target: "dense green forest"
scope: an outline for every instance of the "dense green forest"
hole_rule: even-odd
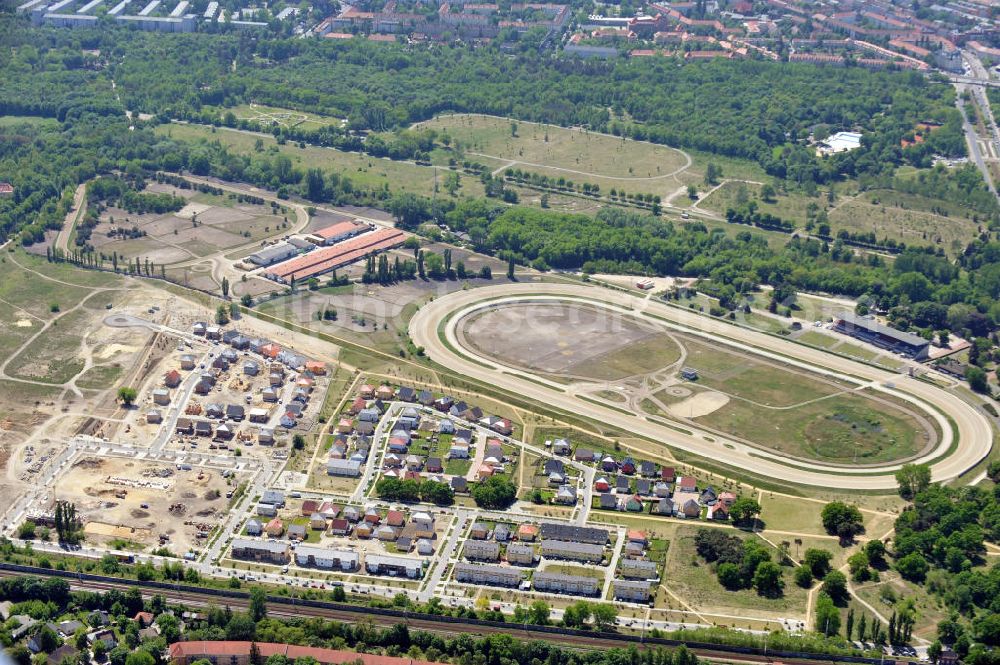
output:
[[[1000,506],[997,502],[1000,491],[997,486],[990,490],[974,487],[953,488],[929,484],[929,472],[914,486],[901,486],[901,494],[911,495],[912,502],[896,520],[894,537],[889,555],[896,570],[922,592],[934,595],[945,607],[947,616],[937,626],[938,643],[933,650],[938,652],[941,644],[952,648],[970,665],[990,665],[1000,662],[1000,654],[995,649],[1000,643],[1000,564],[988,562],[986,542],[996,543],[1000,538]],[[1000,481],[1000,464],[993,462],[987,472],[991,480]]]
[[[712,231],[697,223],[676,225],[653,216],[607,209],[593,217],[510,206],[517,198],[500,177],[481,175],[489,200],[426,199],[354,184],[348,176],[298,168],[276,150],[236,156],[218,142],[185,143],[154,134],[150,127],[170,116],[220,123],[226,106],[255,101],[348,117],[346,128],[332,126],[302,137],[290,129],[285,137],[393,157],[418,158],[434,146],[433,135],[399,129],[441,111],[475,111],[575,125],[757,160],[774,176],[809,185],[849,175],[881,187],[929,193],[968,204],[992,224],[998,209],[973,169],[936,169],[907,180],[894,176],[897,164],[926,165],[930,154],[960,154],[964,149],[951,87],[912,73],[817,68],[809,65],[722,60],[683,66],[666,58],[594,63],[455,46],[408,48],[400,45],[204,34],[162,35],[116,29],[73,31],[29,28],[8,14],[0,18],[0,63],[7,75],[0,81],[0,112],[54,118],[57,122],[0,125],[0,175],[14,183],[16,195],[0,201],[0,237],[22,230],[27,245],[61,224],[74,184],[116,171],[133,180],[157,171],[188,171],[257,185],[318,202],[380,206],[392,212],[404,227],[417,228],[424,222],[446,222],[452,230],[466,232],[476,249],[537,267],[683,275],[711,279],[709,290],[732,309],[760,284],[863,296],[869,304],[887,310],[898,325],[928,334],[945,329],[984,339],[1000,324],[1000,245],[988,232],[971,242],[956,265],[935,250],[910,247],[891,260],[853,252],[849,238],[826,241],[793,237],[777,250],[752,230]],[[801,141],[810,131],[865,128],[865,145],[860,149],[820,160]],[[924,142],[904,150],[899,145],[919,120],[943,123]],[[126,117],[125,109],[154,115],[148,123]],[[781,219],[750,219],[784,228]]]
[[[124,55],[138,47],[152,56],[145,59],[126,58],[114,71],[131,107],[179,117],[194,117],[205,105],[224,106],[249,101],[299,108],[350,119],[350,128],[379,131],[404,126],[444,111],[478,112],[565,125],[583,125],[596,130],[757,160],[775,176],[824,182],[842,174],[879,173],[904,161],[923,163],[930,154],[963,154],[964,146],[952,88],[916,74],[878,73],[860,69],[836,70],[782,63],[717,60],[697,66],[682,66],[670,59],[621,60],[609,63],[543,58],[531,53],[512,57],[497,49],[454,46],[414,49],[393,45],[384,48],[358,39],[343,44],[311,40],[278,40],[256,43],[189,36],[167,41],[138,34],[126,40],[106,38],[92,46]],[[866,150],[821,161],[798,142],[816,127],[842,128],[861,127],[873,133]],[[945,123],[926,143],[903,152],[899,142],[922,119]],[[181,62],[164,76],[154,62]]]
[[[757,160],[773,175],[801,182],[825,182],[843,175],[880,174],[903,162],[926,165],[931,154],[963,154],[964,144],[952,87],[915,73],[874,72],[858,68],[839,69],[789,63],[720,60],[683,66],[668,57],[597,62],[541,57],[534,53],[511,55],[496,48],[471,49],[461,45],[412,48],[353,40],[256,39],[246,35],[154,34],[105,27],[96,31],[19,30],[8,16],[4,40],[20,49],[0,55],[7,76],[0,84],[0,111],[64,117],[77,107],[112,114],[119,108],[108,83],[113,77],[127,109],[173,117],[196,118],[210,105],[209,118],[218,119],[218,108],[253,101],[349,118],[348,129],[384,130],[401,127],[445,111],[478,112],[589,128],[656,142]],[[828,130],[860,128],[867,132],[865,149],[820,160],[800,142],[814,130]],[[925,142],[903,150],[899,144],[923,120],[943,123]]]

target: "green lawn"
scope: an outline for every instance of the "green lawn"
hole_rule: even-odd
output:
[[[801,227],[805,226],[808,217],[807,210],[812,203],[815,211],[826,210],[833,234],[842,229],[857,233],[874,232],[879,241],[889,238],[912,245],[939,245],[953,256],[975,236],[977,225],[973,220],[973,212],[959,203],[886,189],[871,190],[859,193],[857,183],[853,181],[838,183],[833,201],[829,200],[825,189],[812,196],[797,191],[779,192],[773,200],[766,202],[761,199],[762,185],[751,182],[726,181],[702,200],[699,207],[723,214],[730,208],[738,208],[750,202],[755,202],[759,211],[772,214]],[[767,182],[768,178],[732,175],[722,165],[724,178],[754,179],[758,182]],[[900,177],[916,177],[921,172],[916,169],[900,169]],[[699,184],[700,190],[709,191],[707,186]]]
[[[665,584],[688,603],[699,610],[722,613],[744,613],[748,616],[766,616],[772,613],[780,613],[787,617],[789,613],[805,614],[807,591],[793,584],[791,567],[783,567],[784,594],[776,598],[763,597],[751,589],[728,591],[719,583],[714,571],[714,565],[708,564],[696,553],[694,538],[699,527],[685,525],[678,528],[676,537],[670,546],[673,550],[668,558],[668,565],[664,576]],[[757,538],[734,529],[731,533],[741,538]],[[769,546],[773,560],[777,561],[777,551]]]
[[[444,466],[446,475],[465,476],[468,472],[471,466],[471,460],[467,459],[450,459],[446,461]]]
[[[586,567],[577,565],[567,564],[547,564],[544,570],[545,572],[571,575],[604,580],[606,572],[606,569],[591,565]]]
[[[83,309],[64,315],[37,338],[19,354],[13,358],[7,368],[9,374],[14,377],[60,384],[72,378],[84,368],[84,360],[78,355],[81,344],[81,331],[86,329],[92,318],[92,314]],[[21,339],[21,335],[5,339],[6,343],[15,342]],[[33,330],[37,331],[39,326],[38,322],[34,322]]]
[[[836,348],[836,352],[847,356],[867,361],[871,361],[879,355],[879,352],[874,350],[851,343],[844,343]]]
[[[814,321],[818,320],[827,321],[846,309],[853,310],[853,304],[842,304],[803,293],[798,293],[792,306],[792,312],[794,316],[809,321]]]
[[[255,121],[265,125],[270,124],[275,124],[286,127],[299,127],[310,130],[332,125],[341,125],[341,119],[317,114],[257,104],[244,104],[227,109],[220,109],[220,117],[227,111],[232,111],[239,121],[244,119]]]
[[[547,427],[535,427],[531,443],[537,446],[543,445],[546,440],[553,441],[562,438],[567,440],[575,452],[577,447],[581,447],[599,451],[605,451],[613,449],[613,444],[605,439],[569,428]]]
[[[756,202],[759,211],[777,216],[800,227],[804,225],[807,217],[806,211],[809,204],[813,203],[821,208],[825,207],[826,199],[818,196],[810,197],[802,193],[794,192],[787,194],[778,194],[771,203],[761,200],[761,184],[731,181],[724,183],[701,201],[698,207],[724,214],[728,208],[738,208],[752,201]]]
[[[797,339],[799,341],[809,345],[825,349],[829,349],[837,344],[841,340],[831,335],[819,332],[809,330],[802,333]]]
[[[762,412],[760,408],[742,400],[733,400],[713,413],[694,419],[698,422],[757,443],[775,451],[797,457],[847,464],[884,462],[909,457],[920,451],[925,443],[923,428],[915,418],[887,405],[873,402],[863,396],[851,393],[839,395],[790,409]]]
[[[123,373],[123,368],[118,364],[94,365],[82,375],[77,382],[78,387],[86,389],[105,389],[111,387]]]
[[[0,115],[0,127],[7,128],[23,125],[29,125],[39,127],[55,128],[59,126],[59,122],[54,118],[46,118],[34,116]]]
[[[526,171],[583,183],[598,184],[603,192],[608,192],[613,188],[630,192],[653,193],[665,197],[682,186],[682,181],[672,174],[685,166],[687,160],[682,153],[666,146],[650,144],[612,136],[523,121],[513,122],[507,119],[463,114],[441,115],[418,126],[432,128],[451,137],[449,149],[439,149],[433,156],[443,164],[449,159],[482,163],[493,169],[509,166]]]
[[[874,232],[879,239],[886,237],[917,246],[930,245],[940,246],[953,257],[976,235],[977,223],[973,222],[971,212],[954,203],[891,190],[876,190],[863,193],[853,200],[845,201],[829,213],[832,228],[836,231],[842,228],[852,232]]]
[[[263,154],[274,154],[273,150],[289,156],[295,166],[303,169],[316,167],[348,177],[357,187],[380,188],[387,185],[394,191],[410,192],[430,196],[434,193],[435,173],[440,182],[446,171],[439,168],[371,157],[360,153],[345,152],[329,148],[309,146],[301,148],[291,142],[279,147],[274,138],[221,128],[216,129],[199,125],[168,124],[157,127],[156,131],[179,140],[194,142],[205,141],[219,141],[235,153],[244,155]],[[459,196],[482,196],[483,189],[479,179],[461,174],[461,187],[458,191]],[[264,152],[258,154],[254,148],[259,139],[263,144]]]
[[[661,176],[685,166],[686,160],[680,152],[671,148],[612,136],[516,120],[516,133],[512,134],[512,120],[483,116],[457,114],[440,116],[419,125],[450,135],[453,143],[459,143],[472,161],[477,157],[469,153],[477,152],[503,160],[520,161],[584,172],[600,176],[646,178]]]
[[[850,386],[845,383],[831,380],[756,359],[745,354],[738,354],[688,339],[683,340],[689,354],[684,364],[699,370],[698,385],[704,386],[766,406],[787,407],[809,400],[834,394]]]

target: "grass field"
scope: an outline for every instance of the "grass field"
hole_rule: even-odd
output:
[[[681,337],[688,354],[684,364],[699,370],[699,379],[688,388],[695,393],[709,389],[731,396],[729,401],[710,413],[693,416],[696,422],[795,457],[841,463],[874,463],[910,457],[924,448],[930,434],[916,417],[890,399],[873,400],[869,393],[853,391],[851,384],[723,350]],[[685,398],[662,391],[655,396],[666,404],[676,403]],[[863,356],[868,350],[852,345],[844,351]],[[809,330],[805,334],[827,337]]]
[[[544,569],[546,572],[578,576],[604,580],[606,570],[593,566],[584,566],[565,564],[547,564]]]
[[[738,208],[751,201],[756,203],[758,210],[775,215],[802,228],[807,220],[807,209],[812,204],[819,210],[826,210],[833,234],[842,229],[856,233],[874,232],[879,242],[887,238],[913,245],[937,245],[953,256],[962,249],[977,231],[977,223],[972,220],[973,212],[957,203],[891,190],[872,190],[858,193],[855,181],[839,182],[832,205],[828,200],[825,191],[819,191],[815,197],[801,192],[778,193],[772,202],[761,201],[762,184],[733,181],[725,182],[701,200],[698,207],[722,214],[729,208]],[[724,177],[739,177],[726,173],[724,168]],[[918,171],[914,170],[909,173],[914,176]]]
[[[694,184],[702,193],[707,192],[710,187],[704,183],[704,177],[709,163],[714,164],[720,172],[720,181],[727,179],[764,182],[769,178],[765,170],[756,162],[744,159],[724,156],[696,150],[686,150],[692,160],[691,167],[678,175],[685,184]]]
[[[854,306],[853,301],[842,302],[829,300],[803,293],[798,293],[792,306],[791,304],[793,316],[810,321],[820,320],[825,321],[829,320],[837,314],[846,310],[853,310]]]
[[[891,238],[912,245],[934,245],[942,247],[949,255],[955,256],[977,232],[977,224],[956,204],[911,194],[887,190],[876,190],[862,193],[854,199],[842,201],[829,212],[831,226],[834,230],[845,229],[852,232],[874,232],[878,239]],[[947,212],[946,216],[932,210]]]
[[[870,401],[855,394],[844,394],[798,406],[793,409],[762,413],[759,407],[742,400],[733,400],[718,410],[706,416],[698,417],[696,421],[736,436],[764,444],[770,449],[796,457],[840,463],[875,463],[907,458],[920,451],[925,444],[920,423],[907,414]]]
[[[46,118],[34,116],[0,115],[0,128],[8,128],[23,125],[29,125],[39,127],[55,128],[59,126],[59,122],[54,118]]]
[[[95,365],[81,375],[77,382],[78,387],[85,389],[105,389],[111,387],[123,373],[123,367],[115,362],[111,364]]]
[[[16,254],[16,261],[26,267],[39,269],[45,274],[70,283],[62,283],[41,278],[22,269],[13,262],[13,257],[0,257],[0,356],[7,358],[47,322],[59,314],[50,310],[52,305],[57,305],[64,311],[87,296],[91,292],[87,284],[103,285],[112,283],[112,278],[106,275],[78,270],[64,265],[50,264],[43,260],[20,252]],[[12,361],[11,370],[17,364]]]
[[[255,104],[244,104],[225,110],[233,112],[237,119],[254,121],[266,125],[275,125],[283,127],[298,127],[311,130],[331,125],[341,125],[341,119],[306,112]]]
[[[682,152],[667,147],[565,128],[519,121],[515,122],[517,133],[512,133],[512,121],[501,118],[471,115],[443,115],[419,125],[450,135],[468,154],[479,153],[501,160],[531,163],[580,171],[599,176],[622,177],[661,177],[684,167],[688,163]]]
[[[854,587],[857,595],[885,615],[893,614],[893,609],[912,600],[916,609],[916,622],[913,629],[913,636],[932,641],[937,638],[937,624],[947,618],[950,612],[937,595],[927,593],[925,589],[903,579],[893,570],[880,571],[880,582],[870,582]],[[856,612],[868,612],[864,607],[856,607]],[[985,575],[989,571],[981,570]]]
[[[463,156],[464,160],[477,161],[495,169],[512,167],[557,178],[561,177],[580,183],[598,184],[605,193],[614,188],[631,192],[653,193],[665,197],[681,188],[685,184],[674,175],[687,166],[688,160],[683,153],[672,148],[555,126],[516,121],[516,131],[512,132],[512,120],[474,115],[457,114],[441,116],[419,124],[420,128],[431,128],[451,137],[451,149],[437,151],[435,158],[445,164],[450,157]]]
[[[803,194],[778,195],[773,202],[763,202],[760,195],[762,186],[755,183],[731,181],[724,183],[699,202],[699,207],[722,214],[729,208],[737,208],[751,201],[757,202],[758,210],[780,217],[785,220],[793,222],[798,226],[803,226],[806,219],[806,211],[809,203],[814,203],[822,208],[826,201],[817,196],[811,198]]]
[[[607,354],[578,363],[573,369],[573,373],[600,380],[612,380],[632,375],[648,373],[673,364],[680,358],[681,352],[680,348],[664,335],[656,335]]]
[[[727,351],[687,339],[683,340],[688,352],[685,364],[698,370],[699,374],[698,385],[707,387],[769,407],[787,407],[834,394],[850,387],[849,384],[809,374]]]
[[[613,449],[613,444],[599,437],[568,428],[548,427],[536,427],[533,432],[532,443],[537,446],[543,445],[546,440],[566,439],[574,449],[578,446],[594,450],[601,451]]]
[[[828,349],[839,343],[839,340],[831,335],[813,331],[806,331],[796,339],[811,346]]]
[[[168,124],[158,127],[156,131],[179,140],[195,142],[202,140],[220,142],[234,152],[243,155],[272,154],[276,151],[288,156],[295,166],[303,169],[316,167],[348,177],[356,186],[378,189],[387,186],[394,191],[411,192],[428,196],[433,195],[436,172],[439,184],[443,182],[445,170],[411,163],[371,157],[360,153],[345,152],[327,148],[308,146],[302,149],[292,142],[279,147],[273,137],[219,128],[213,132],[212,128],[199,125]],[[458,196],[483,196],[483,187],[477,178],[460,174],[461,187],[458,191]],[[265,153],[257,153],[255,148],[258,138],[263,144]]]
[[[10,375],[21,378],[61,384],[69,380],[84,368],[84,361],[78,356],[81,345],[81,332],[93,316],[82,309],[67,314],[38,337],[25,349],[11,361],[7,368]]]
[[[786,617],[790,614],[805,614],[807,591],[793,584],[791,567],[783,566],[784,594],[776,598],[764,597],[749,589],[728,592],[719,582],[714,571],[714,566],[707,564],[696,552],[694,539],[699,527],[691,526],[680,526],[677,531],[667,558],[667,568],[664,578],[666,586],[696,609],[707,612],[728,613],[760,618],[778,615]],[[754,537],[733,529],[732,534],[744,539]],[[773,560],[777,560],[777,552],[769,547]]]
[[[821,523],[821,511],[826,503],[820,501],[800,500],[790,500],[788,496],[776,495],[763,492],[760,501],[762,508],[761,517],[766,526],[766,530],[797,532],[819,536],[827,535]],[[867,536],[873,538],[881,537],[892,525],[893,517],[885,514],[873,512],[860,505]],[[831,545],[835,542],[831,540]]]

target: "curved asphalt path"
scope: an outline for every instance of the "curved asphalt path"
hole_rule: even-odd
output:
[[[583,285],[540,283],[509,283],[449,294],[424,305],[410,322],[410,337],[435,361],[458,372],[570,412],[578,413],[633,433],[759,475],[805,485],[854,490],[891,490],[897,488],[894,473],[901,464],[848,468],[790,458],[693,428],[688,422],[677,424],[692,434],[684,434],[643,415],[629,414],[588,401],[566,392],[566,386],[475,354],[462,346],[456,333],[457,322],[464,316],[478,310],[529,300],[542,302],[553,299],[586,302],[632,315],[668,328],[678,329],[744,350],[896,396],[924,409],[939,425],[943,435],[937,446],[915,461],[931,463],[934,481],[950,480],[962,474],[989,454],[994,434],[986,417],[959,397],[938,386],[766,334],[744,329],[701,315],[622,292]],[[438,336],[439,322],[454,313],[444,330],[447,344]],[[957,428],[958,448],[946,455],[954,440]],[[955,429],[940,412],[947,413],[955,423]],[[450,349],[461,349],[460,355]]]

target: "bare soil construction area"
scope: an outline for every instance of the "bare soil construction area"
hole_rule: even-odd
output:
[[[227,479],[215,470],[196,468],[190,471],[181,471],[168,464],[123,458],[87,457],[78,461],[60,480],[55,489],[57,498],[74,502],[83,521],[88,540],[106,543],[114,540],[127,541],[115,544],[129,549],[150,551],[162,544],[179,556],[203,542],[198,534],[207,534],[219,521],[226,508]]]

